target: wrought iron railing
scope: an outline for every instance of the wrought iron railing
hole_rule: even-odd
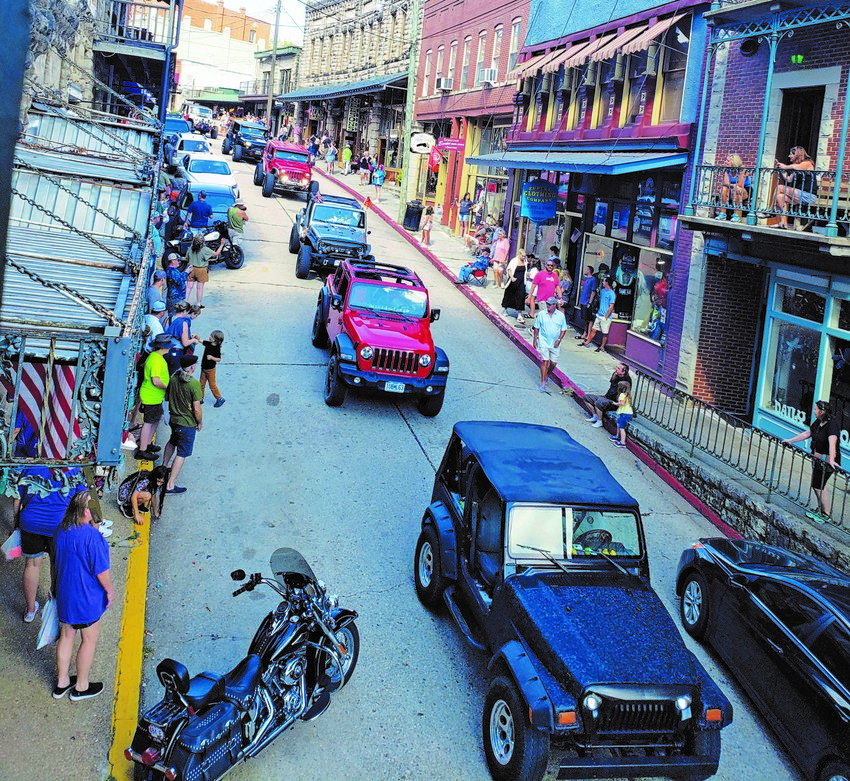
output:
[[[254,80],[240,82],[239,91],[241,95],[267,95],[269,83],[267,79],[256,79]]]
[[[811,513],[819,508],[811,487],[811,477],[815,457],[801,448],[790,445],[738,418],[654,378],[638,372],[634,390],[634,405],[638,416],[653,423],[680,438],[686,443],[690,456],[697,451],[708,454],[761,485],[765,491],[763,499],[768,501],[777,493]],[[850,533],[850,503],[848,497],[850,474],[839,468],[832,473],[824,488],[825,502],[831,512],[827,522]]]
[[[175,38],[176,14],[171,4],[164,4],[160,2],[134,2],[130,0],[100,0],[95,21],[95,34],[97,38],[111,40],[122,43],[135,43],[167,47],[173,45]]]
[[[793,218],[801,230],[824,226],[831,221],[834,207],[836,224],[845,226],[844,234],[850,221],[850,175],[842,173],[840,186],[836,187],[836,172],[832,170],[819,170],[803,171],[788,169],[702,165],[695,168],[696,181],[693,200],[690,205],[696,215],[745,223],[749,214],[754,213],[759,221],[768,221],[775,217],[777,225]]]

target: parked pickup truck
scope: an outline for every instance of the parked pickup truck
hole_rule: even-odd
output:
[[[732,722],[732,706],[693,654],[687,650],[669,614],[651,586],[644,531],[637,502],[613,478],[601,460],[559,428],[507,422],[457,422],[436,475],[430,505],[426,508],[414,557],[414,585],[421,603],[433,610],[445,606],[469,643],[487,653],[492,677],[482,714],[483,746],[490,773],[497,781],[658,777],[702,780],[718,771],[722,728]]]

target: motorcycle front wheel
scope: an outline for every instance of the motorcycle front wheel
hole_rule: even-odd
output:
[[[346,654],[341,657],[342,667],[341,671],[332,659],[328,656],[326,671],[331,681],[331,690],[336,691],[344,687],[350,679],[359,660],[360,642],[359,631],[353,621],[339,629],[335,633],[339,640],[346,648]]]
[[[242,267],[245,259],[242,247],[235,245],[231,246],[230,254],[224,259],[225,266],[229,269],[238,269]]]

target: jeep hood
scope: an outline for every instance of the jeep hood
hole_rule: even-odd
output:
[[[563,682],[573,678],[580,689],[592,684],[700,685],[706,675],[692,654],[685,647],[669,614],[647,581],[634,576],[628,577],[618,573],[546,573],[508,578],[499,593],[506,601],[502,607],[518,631],[545,665]]]
[[[361,228],[356,228],[348,226],[331,223],[321,222],[311,223],[311,229],[319,240],[348,242],[365,245],[366,241],[365,231]]]
[[[347,315],[347,329],[357,345],[364,344],[374,347],[421,353],[434,354],[433,342],[427,320],[390,315],[373,315],[361,310],[352,310]]]

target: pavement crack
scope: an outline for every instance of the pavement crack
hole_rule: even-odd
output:
[[[338,596],[342,600],[346,600],[350,598],[355,598],[361,596],[383,594],[395,591],[404,586],[409,585],[409,579],[385,588],[377,589],[368,589],[361,591],[353,592],[345,594],[340,593]]]
[[[404,422],[421,451],[432,470],[436,475],[437,467],[431,459],[422,442],[412,426],[404,410],[396,403],[395,405],[400,417]]]

